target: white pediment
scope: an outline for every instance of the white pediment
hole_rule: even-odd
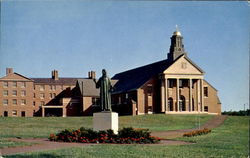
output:
[[[185,58],[185,56],[183,56],[176,61],[169,67],[164,71],[164,74],[182,74],[189,75],[187,74],[197,75],[201,75],[203,74],[202,70],[201,70],[197,67],[192,62]]]

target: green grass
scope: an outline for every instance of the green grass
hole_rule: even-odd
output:
[[[20,137],[24,138],[30,137],[39,138],[47,138],[50,133],[56,133],[61,130],[66,129],[77,129],[81,127],[92,128],[92,117],[69,117],[65,118],[59,117],[46,117],[44,118],[40,117],[22,118],[4,117],[0,117],[0,138],[7,137]],[[129,116],[119,117],[119,128],[125,127],[144,128],[150,129],[152,131],[159,131],[179,129],[193,128],[197,126],[196,122],[197,122],[197,115],[171,115],[158,114],[154,115]],[[208,115],[201,115],[201,124],[206,122],[214,116]]]
[[[31,143],[21,142],[9,140],[5,138],[1,138],[3,139],[0,138],[0,149],[2,148],[15,147],[20,146],[24,146],[36,144],[37,143]]]
[[[64,157],[100,157],[104,158],[117,157],[122,158],[129,157],[133,158],[148,157],[189,157],[193,158],[222,157],[233,157],[237,158],[242,157],[247,157],[249,150],[249,117],[234,117],[230,116],[223,125],[218,128],[212,130],[212,133],[205,135],[195,137],[191,138],[180,138],[178,139],[189,141],[196,142],[196,144],[188,145],[176,145],[172,146],[156,145],[101,145],[78,147],[64,149],[30,153],[8,156],[5,157],[15,158],[14,157],[22,158],[49,157],[47,158]]]

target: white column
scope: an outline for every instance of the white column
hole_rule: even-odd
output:
[[[201,94],[200,96],[201,91],[200,90],[200,78],[197,82],[197,104],[198,108],[197,111],[200,111],[200,107],[201,101],[200,103],[200,98]]]
[[[175,111],[179,111],[179,78],[176,79],[177,84],[175,85],[177,85],[176,88],[176,96],[177,94],[176,98],[177,106],[177,110]]]
[[[203,83],[203,79],[201,79],[201,110],[203,113],[204,109],[204,92]]]
[[[165,112],[165,82],[163,76],[161,78],[161,112]]]
[[[189,82],[189,111],[192,111],[192,80],[190,77]]]
[[[42,117],[46,116],[45,115],[45,110],[43,106],[42,107]]]
[[[168,106],[168,79],[165,75],[165,112],[168,111],[169,111]]]

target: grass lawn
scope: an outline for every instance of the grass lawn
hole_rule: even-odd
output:
[[[230,116],[223,125],[215,129],[210,133],[206,135],[189,138],[178,138],[178,139],[196,142],[196,144],[188,145],[162,146],[157,145],[153,146],[143,145],[98,145],[94,146],[78,147],[56,150],[47,151],[30,153],[8,156],[12,158],[16,157],[21,158],[50,157],[48,158],[63,157],[100,157],[104,158],[117,157],[121,158],[126,157],[136,158],[145,157],[198,157],[196,158],[205,157],[203,158],[212,157],[233,157],[237,158],[242,157],[247,157],[249,150],[249,117],[244,117]]]
[[[13,137],[33,137],[37,138],[40,137],[47,138],[50,133],[56,133],[59,131],[67,128],[72,129],[77,129],[83,127],[92,128],[92,117],[69,117],[65,118],[59,117],[44,117],[46,118],[38,117],[25,118],[17,117],[19,118],[9,117],[0,117],[0,138]],[[197,123],[198,117],[195,115],[172,115],[157,114],[153,115],[129,116],[123,116],[119,117],[119,128],[126,127],[143,128],[147,128],[153,131],[158,131],[180,129],[184,129],[197,127]],[[202,124],[206,122],[214,116],[208,115],[201,115],[200,119]]]
[[[25,146],[35,144],[37,143],[32,143],[20,142],[9,140],[6,138],[0,138],[0,149],[3,148],[13,147],[20,146]]]

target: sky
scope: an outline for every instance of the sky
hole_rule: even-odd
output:
[[[28,77],[51,77],[51,71],[55,69],[59,71],[59,77],[86,77],[90,70],[97,71],[98,78],[105,67],[110,77],[117,73],[165,59],[170,48],[170,38],[175,30],[175,25],[178,25],[184,39],[184,46],[189,58],[206,72],[205,79],[217,89],[222,105],[222,110],[242,110],[244,106],[249,107],[249,49],[250,21],[249,4],[245,1],[230,1],[226,2],[220,1],[211,2],[193,1],[112,1],[62,0],[48,0],[44,1],[34,0],[1,0],[0,65],[0,77],[4,76],[6,67],[12,67],[14,71]]]

